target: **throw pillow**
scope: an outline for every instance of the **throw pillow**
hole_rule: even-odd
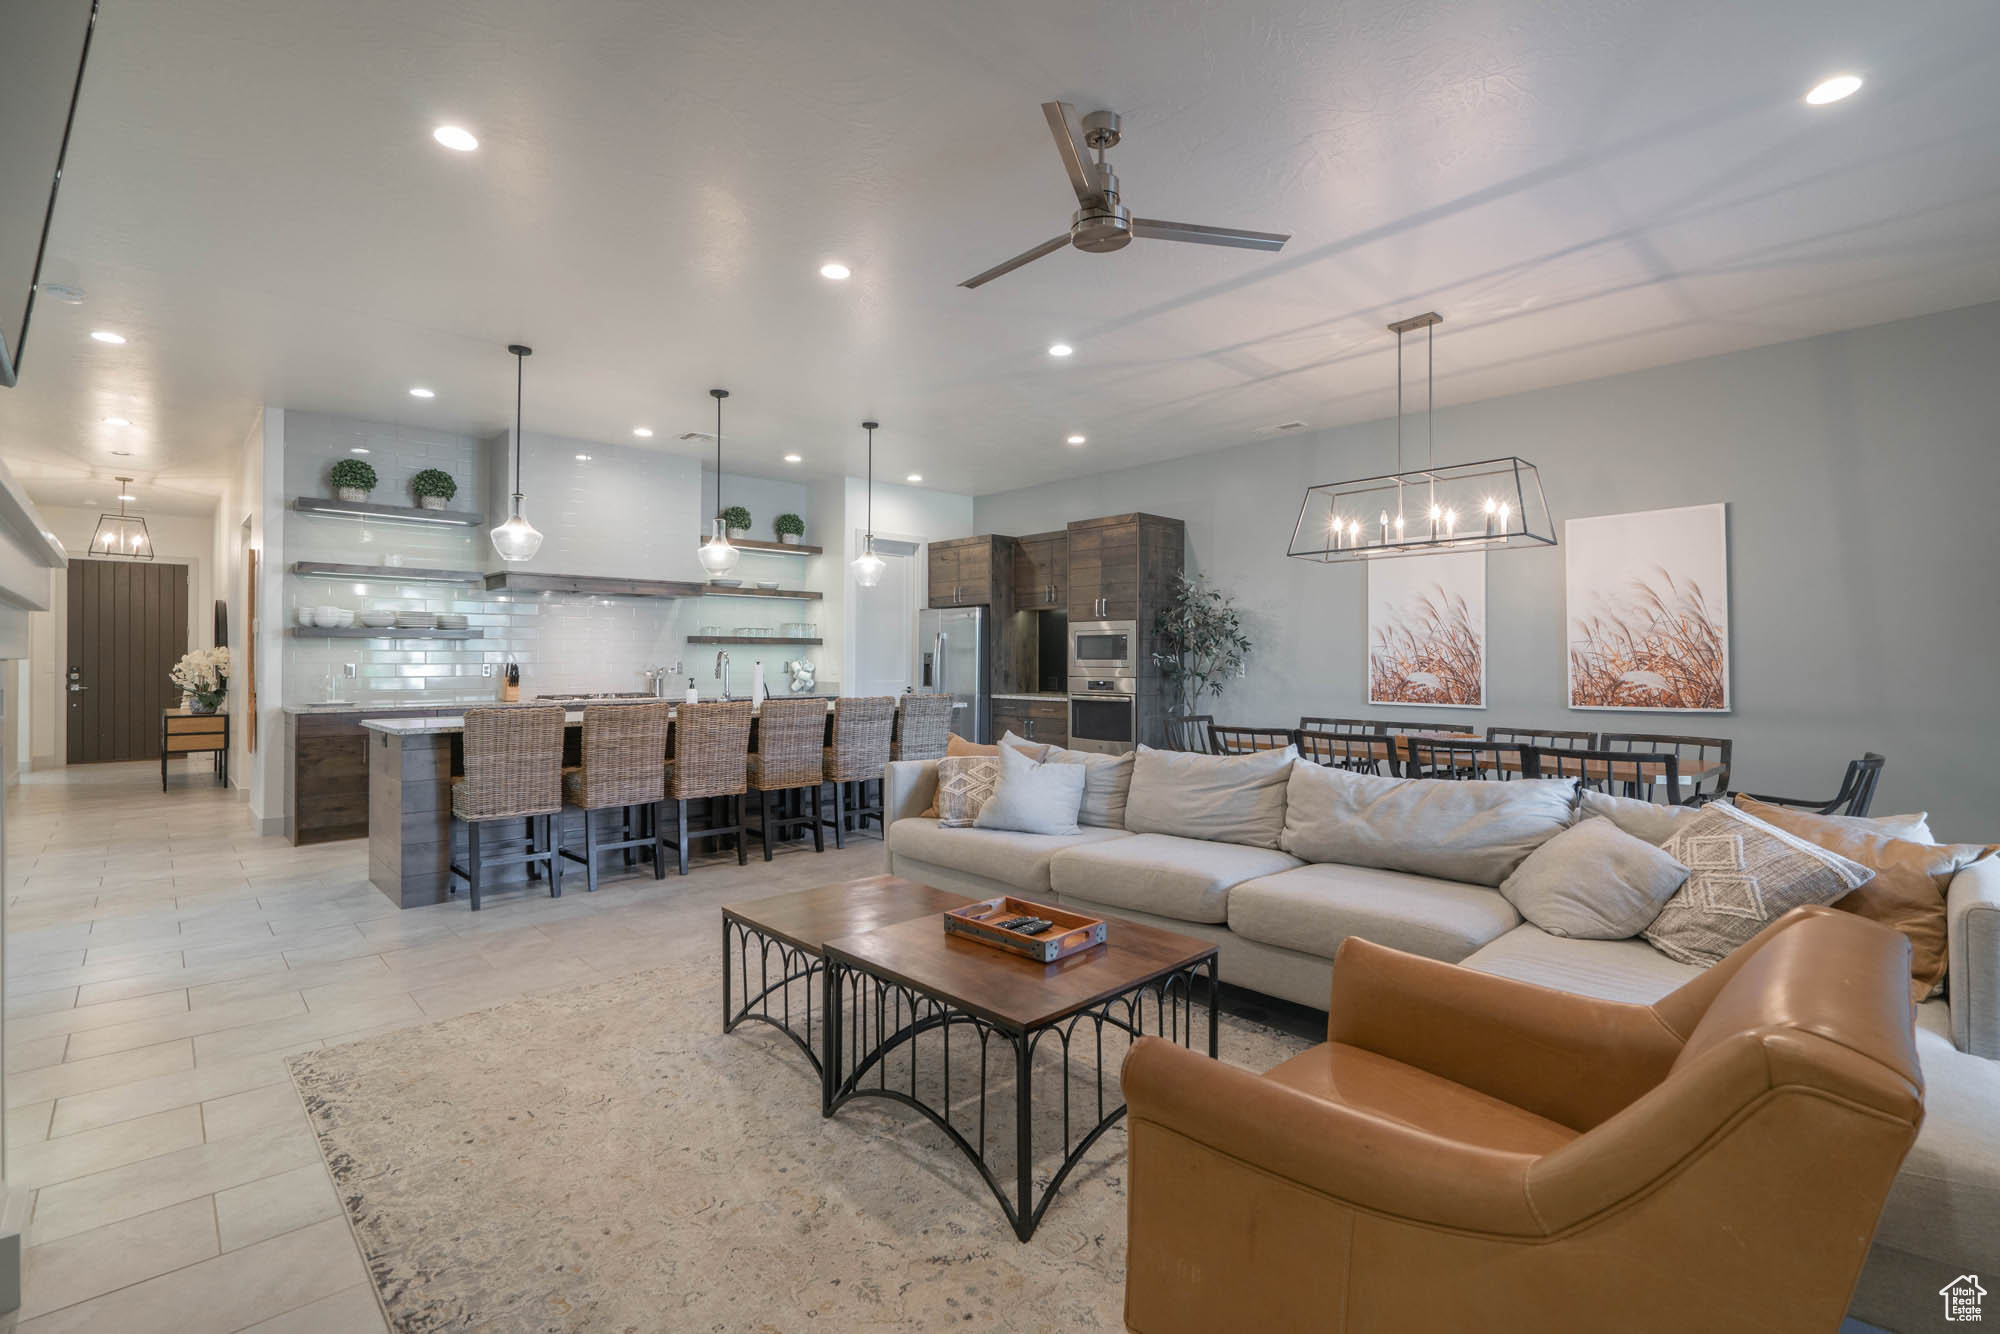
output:
[[[1586,788],[1581,793],[1578,805],[1578,818],[1599,817],[1608,820],[1624,832],[1657,846],[1662,845],[1672,837],[1682,822],[1696,814],[1698,807],[1657,803],[1639,799],[1614,796]]]
[[[1133,754],[1111,755],[1052,746],[1047,747],[1048,762],[1078,765],[1085,770],[1085,783],[1078,823],[1084,826],[1124,829],[1135,758]]]
[[[1997,848],[1967,844],[1943,845],[1896,837],[1857,826],[1857,817],[1832,817],[1778,807],[1740,796],[1735,799],[1739,809],[1875,871],[1873,879],[1833,903],[1834,907],[1881,923],[1905,934],[1912,944],[1912,998],[1918,1004],[1941,990],[1948,962],[1946,897],[1953,875]]]
[[[1867,882],[1874,874],[1868,868],[1764,822],[1727,802],[1712,802],[1680,826],[1663,850],[1690,868],[1689,878],[1642,935],[1676,962],[1711,967],[1794,906],[1833,903]]]
[[[1044,760],[1054,748],[1049,744],[1030,741],[1008,730],[1002,736],[999,743],[1000,748],[1013,748],[1037,760]]]
[[[1157,750],[1141,745],[1135,754],[1125,816],[1125,827],[1132,832],[1169,834],[1187,838],[1276,849],[1284,829],[1287,776],[1297,755],[1294,747],[1229,756]]]
[[[1622,941],[1643,932],[1686,880],[1690,869],[1659,848],[1620,829],[1609,819],[1587,819],[1555,835],[1536,849],[1499,885],[1499,891],[1527,920],[1553,936]]]
[[[1575,779],[1480,781],[1387,778],[1301,763],[1291,772],[1281,847],[1292,855],[1310,861],[1383,868],[1496,887],[1520,866],[1530,853],[1570,825]]]
[[[1838,828],[1853,833],[1883,835],[1892,838],[1926,844],[1936,843],[1928,824],[1928,811],[1877,817],[1838,815],[1822,815],[1764,802],[1746,793],[1738,793],[1731,799],[1737,806],[1768,822],[1767,811],[1792,811],[1797,814],[1811,815],[1815,821],[1827,822],[1822,828]]]
[[[1000,775],[1000,759],[996,756],[975,755],[956,757],[949,756],[938,761],[937,816],[940,826],[948,828],[973,826],[982,807],[992,798]]]
[[[1047,747],[1026,741],[1009,732],[1003,735],[1000,743],[989,745],[971,742],[955,733],[948,734],[946,758],[997,757],[1003,745],[1015,745],[1039,759]],[[940,813],[937,800],[934,795],[931,805],[920,813],[920,818],[938,818]]]
[[[993,793],[979,811],[975,822],[979,828],[1009,830],[1042,835],[1072,835],[1078,833],[1078,811],[1084,792],[1086,772],[1082,766],[1035,760],[1016,748],[1003,744],[999,757],[1000,778]]]

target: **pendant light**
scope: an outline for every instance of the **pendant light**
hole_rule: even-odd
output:
[[[490,531],[489,537],[498,555],[505,561],[523,561],[533,558],[543,542],[543,535],[528,522],[523,513],[523,495],[521,483],[522,425],[522,378],[525,357],[532,354],[532,348],[515,343],[507,348],[517,359],[517,386],[516,425],[514,435],[515,474],[511,516],[507,520]]]
[[[711,527],[711,534],[698,551],[700,562],[711,577],[726,575],[737,565],[741,553],[728,540],[722,500],[722,404],[729,391],[722,388],[714,388],[709,391],[716,401],[716,472],[717,506]]]
[[[1458,551],[1519,549],[1556,545],[1553,523],[1535,465],[1513,455],[1464,464],[1435,465],[1431,457],[1434,426],[1434,329],[1443,319],[1434,311],[1387,325],[1397,338],[1397,471],[1392,474],[1308,487],[1287,556],[1325,563]],[[1403,335],[1418,330],[1426,331],[1426,466],[1405,471],[1403,456]]]
[[[867,460],[867,520],[861,554],[851,564],[856,582],[860,587],[869,588],[877,586],[885,569],[885,561],[874,551],[874,535],[872,529],[872,440],[874,431],[880,427],[878,422],[871,420],[860,423],[868,434]]]
[[[115,556],[147,560],[154,560],[154,552],[146,522],[142,517],[127,515],[124,503],[130,498],[131,476],[116,477],[119,487],[119,510],[117,514],[102,513],[90,543],[89,552],[92,556]]]

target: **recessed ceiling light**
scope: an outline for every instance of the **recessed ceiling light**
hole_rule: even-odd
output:
[[[127,341],[124,336],[114,332],[103,330],[95,330],[90,335],[91,339],[108,344],[123,344]]]
[[[479,141],[473,134],[461,127],[453,125],[444,125],[436,128],[433,132],[433,137],[439,144],[455,151],[468,152],[477,148]]]
[[[589,462],[593,457],[587,453],[578,453],[574,455],[575,460],[579,462]]]
[[[828,262],[820,267],[819,271],[822,277],[832,280],[845,280],[851,276],[851,270],[847,265],[837,262]]]
[[[1277,424],[1273,429],[1280,431],[1292,431],[1306,428],[1307,423],[1302,420],[1292,420]]]
[[[1827,78],[1816,85],[1807,93],[1804,100],[1810,105],[1823,105],[1833,103],[1849,97],[1863,85],[1863,78],[1848,73]]]
[[[641,426],[633,428],[632,433],[635,437],[642,438],[650,438],[654,435],[654,431],[650,427]]]
[[[802,462],[802,455],[795,453],[789,453],[783,456],[783,460],[790,464],[797,464]]]
[[[906,476],[906,482],[913,483],[920,483],[924,480],[921,473],[911,473]]]
[[[1087,437],[1080,433],[1072,433],[1066,439],[1066,443],[1072,446],[1079,446],[1084,445],[1087,441]]]
[[[430,399],[435,397],[435,392],[427,387],[415,386],[408,391],[410,396],[421,399]]]
[[[130,457],[132,452],[128,450],[111,450],[110,452],[113,456],[122,457]]]
[[[368,455],[371,451],[366,447],[358,447],[350,447],[350,453],[357,455]]]
[[[1059,342],[1050,345],[1047,350],[1049,355],[1053,357],[1067,357],[1073,354],[1074,348],[1068,344]]]
[[[70,285],[51,282],[43,282],[38,285],[39,293],[63,304],[78,305],[84,301],[86,295],[83,289]]]
[[[104,424],[115,427],[126,427],[131,425],[130,420],[122,417],[114,416],[110,416],[102,419]]]

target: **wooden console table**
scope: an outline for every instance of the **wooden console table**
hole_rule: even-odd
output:
[[[163,710],[161,737],[161,780],[163,792],[167,788],[168,760],[173,756],[212,751],[217,782],[226,787],[228,782],[229,716],[225,713],[195,714],[183,707]]]

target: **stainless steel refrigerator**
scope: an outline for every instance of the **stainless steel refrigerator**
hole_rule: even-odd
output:
[[[919,610],[919,626],[917,691],[949,694],[954,697],[951,731],[970,741],[988,743],[989,713],[988,637],[991,633],[989,610],[984,606]]]

